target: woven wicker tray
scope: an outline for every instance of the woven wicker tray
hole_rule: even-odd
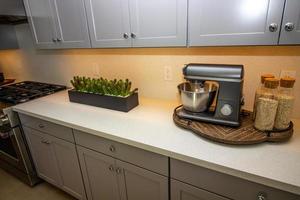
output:
[[[283,142],[287,140],[292,137],[293,133],[293,123],[291,122],[289,128],[285,130],[281,131],[274,131],[266,132],[255,129],[253,125],[254,123],[252,119],[252,113],[248,111],[243,111],[241,115],[242,115],[242,121],[241,126],[237,128],[225,126],[202,122],[181,118],[176,115],[176,109],[173,115],[173,120],[177,126],[190,130],[197,134],[205,138],[218,142],[228,144],[239,145],[243,145],[256,144],[264,142]]]

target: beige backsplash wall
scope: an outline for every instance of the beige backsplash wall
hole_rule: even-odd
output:
[[[70,85],[69,80],[75,75],[95,76],[99,72],[102,76],[110,78],[127,78],[131,79],[135,87],[139,87],[140,95],[145,97],[178,100],[176,85],[183,81],[181,71],[184,64],[193,62],[198,63],[213,63],[236,64],[243,64],[245,68],[245,76],[244,91],[246,103],[244,108],[251,109],[252,107],[255,90],[259,83],[259,76],[263,73],[273,73],[279,76],[281,69],[297,71],[297,80],[295,88],[297,98],[294,113],[294,117],[300,118],[300,74],[300,46],[288,47],[215,47],[189,48],[156,48],[134,49],[94,49],[72,50],[36,50],[33,46],[32,38],[27,25],[20,25],[16,27],[21,50],[10,50],[0,51],[0,69],[5,73],[6,77],[17,78],[18,81],[23,80],[32,80],[64,84]],[[172,70],[173,81],[164,81],[164,66],[170,66]]]

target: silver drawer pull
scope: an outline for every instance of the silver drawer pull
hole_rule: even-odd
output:
[[[43,128],[46,127],[42,124],[39,124],[38,126],[39,128]]]
[[[258,194],[257,200],[267,200],[267,195],[265,193],[261,192]]]
[[[51,144],[51,142],[47,140],[43,139],[41,142],[45,144]]]
[[[113,165],[110,165],[109,168],[110,171],[114,171],[114,169]]]
[[[122,169],[121,168],[117,168],[116,171],[117,174],[121,174],[122,173]]]
[[[109,148],[109,149],[111,152],[115,152],[116,150],[116,149],[112,144]]]

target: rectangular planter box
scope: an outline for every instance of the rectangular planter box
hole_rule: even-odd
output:
[[[99,107],[115,110],[126,112],[127,112],[135,107],[139,105],[138,98],[138,94],[137,92],[129,96],[124,98],[122,97],[109,96],[97,94],[81,92],[77,91],[73,89],[68,91],[70,101],[73,102],[89,105]]]

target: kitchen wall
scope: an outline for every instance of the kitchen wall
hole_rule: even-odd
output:
[[[70,85],[69,81],[74,75],[99,76],[99,75],[110,78],[128,78],[132,80],[135,87],[139,87],[140,95],[149,98],[157,98],[169,100],[178,100],[176,85],[183,81],[181,70],[184,64],[193,62],[206,63],[243,64],[245,68],[245,79],[244,90],[246,103],[244,108],[251,109],[252,107],[255,90],[259,83],[260,74],[265,73],[274,73],[276,76],[280,74],[281,69],[298,71],[295,91],[299,91],[300,87],[300,46],[280,47],[275,46],[265,47],[212,47],[190,48],[170,48],[100,49],[66,50],[36,50],[33,46],[32,38],[27,24],[16,26],[17,34],[20,46],[20,50],[10,50],[0,51],[0,69],[5,73],[6,77],[17,78],[18,81],[23,80],[32,80],[64,84]],[[296,101],[294,113],[294,117],[300,118],[300,92],[296,92]],[[172,81],[164,81],[164,66],[170,66],[172,73]]]

